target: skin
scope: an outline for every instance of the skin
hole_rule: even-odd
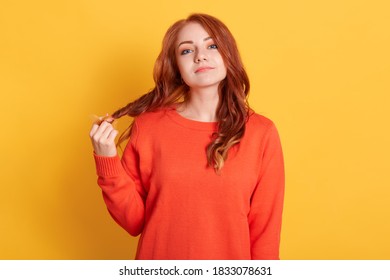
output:
[[[117,155],[117,151],[115,143],[115,139],[119,132],[113,128],[112,124],[113,118],[101,117],[99,121],[95,122],[92,127],[90,132],[90,136],[94,150],[95,154],[102,156],[112,157]],[[102,118],[104,120],[101,122]]]
[[[176,59],[179,70],[183,80],[190,88],[190,100],[185,104],[180,104],[177,108],[178,113],[187,118],[199,121],[208,122],[216,121],[216,109],[219,101],[218,88],[219,83],[226,77],[226,67],[216,45],[210,36],[200,24],[196,23],[187,23],[178,34],[176,52]]]
[[[226,67],[216,45],[211,37],[199,23],[188,23],[179,32],[175,47],[176,60],[182,79],[190,87],[190,98],[186,103],[182,103],[177,106],[177,112],[184,117],[190,119],[203,122],[212,122],[216,121],[216,109],[219,101],[218,88],[219,84],[226,76]],[[113,119],[106,116],[94,123],[90,132],[90,136],[94,150],[97,155],[111,157],[116,156],[117,152],[115,143],[115,139],[119,132],[113,128],[112,123]]]

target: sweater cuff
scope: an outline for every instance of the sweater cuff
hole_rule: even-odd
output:
[[[102,156],[98,155],[94,153],[94,157],[96,166],[96,171],[98,176],[103,177],[113,177],[119,175],[123,170],[123,169],[120,158],[118,155],[112,157]]]

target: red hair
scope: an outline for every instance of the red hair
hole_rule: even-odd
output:
[[[228,150],[234,145],[239,143],[245,132],[245,124],[249,114],[249,109],[247,98],[249,92],[250,86],[249,80],[240,57],[235,40],[228,28],[218,19],[209,15],[203,14],[191,14],[187,19],[178,21],[171,26],[167,31],[164,37],[161,51],[155,63],[153,75],[155,86],[151,91],[143,95],[139,98],[113,113],[112,117],[116,119],[126,115],[135,117],[147,111],[151,111],[170,106],[176,103],[181,99],[188,100],[189,87],[182,82],[180,73],[176,63],[175,48],[178,33],[185,24],[192,22],[199,23],[213,39],[222,57],[227,70],[226,78],[219,85],[219,103],[217,109],[216,116],[218,123],[218,131],[214,133],[213,139],[207,148],[206,152],[209,165],[215,168],[217,173],[221,170],[227,157]],[[128,129],[122,134],[118,141],[118,145],[130,136],[131,124]]]

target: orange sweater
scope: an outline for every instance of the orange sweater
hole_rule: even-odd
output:
[[[260,115],[253,113],[247,122],[245,134],[240,143],[230,149],[227,160],[219,176],[212,168],[208,167],[205,149],[210,141],[212,132],[216,130],[217,123],[200,122],[187,119],[178,114],[174,109],[170,108],[154,112],[144,113],[136,118],[131,137],[125,149],[122,158],[95,156],[98,179],[107,208],[115,221],[133,236],[141,234],[135,259],[279,259],[279,248],[284,190],[284,168],[282,151],[277,131],[272,121]]]

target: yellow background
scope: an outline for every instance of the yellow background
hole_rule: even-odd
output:
[[[388,1],[368,0],[187,1],[105,1],[101,0],[25,1],[2,0],[0,8],[0,56],[1,130],[0,259],[130,259],[134,257],[137,238],[131,237],[113,221],[107,212],[97,185],[91,145],[88,135],[92,120],[89,115],[112,112],[153,87],[152,68],[160,48],[162,37],[170,24],[192,12],[210,13],[225,22],[236,38],[252,84],[250,104],[258,112],[272,119],[278,127],[283,144],[286,167],[286,190],[281,249],[281,259],[390,259],[390,167],[389,98],[390,56],[390,5]],[[125,118],[117,124],[121,130],[129,124],[130,119]]]

